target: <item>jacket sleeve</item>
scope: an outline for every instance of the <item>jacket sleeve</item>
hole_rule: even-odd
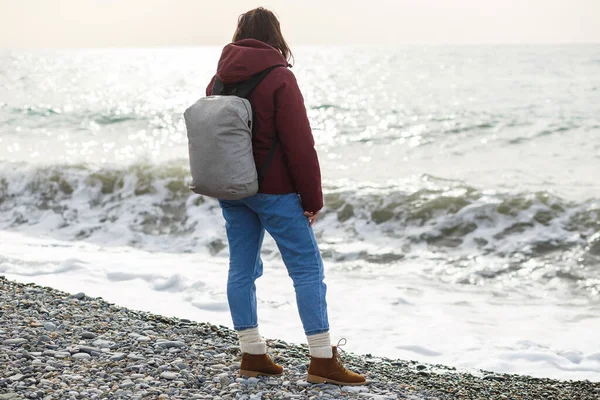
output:
[[[303,207],[305,211],[318,212],[323,206],[323,201],[320,166],[311,129],[303,99],[295,77],[291,71],[284,69],[285,77],[282,85],[275,91],[275,107],[276,127],[282,149],[286,158],[295,186],[301,197]]]

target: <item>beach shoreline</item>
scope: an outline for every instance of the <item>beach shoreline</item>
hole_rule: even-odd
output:
[[[596,105],[600,91],[599,45],[482,46],[342,46],[297,48],[294,74],[302,91],[321,168],[324,206],[313,228],[325,266],[328,312],[334,343],[344,335],[352,352],[454,366],[464,373],[476,369],[546,378],[600,381],[600,232],[600,181],[596,177],[600,139]],[[222,211],[215,199],[191,193],[188,139],[182,113],[202,95],[215,70],[221,49],[213,47],[190,47],[0,52],[0,65],[11,66],[0,77],[0,142],[0,274],[23,283],[32,282],[70,292],[83,292],[129,308],[232,327],[227,298],[227,279],[230,253]],[[261,254],[265,273],[256,283],[261,333],[297,344],[305,341],[293,286],[275,241],[266,233]]]
[[[235,332],[225,327],[131,310],[81,293],[71,294],[31,283],[25,284],[12,281],[0,276],[0,357],[3,367],[0,373],[0,399],[93,399],[108,398],[155,399],[256,399],[351,398],[400,399],[600,399],[600,384],[587,381],[563,381],[481,371],[481,376],[456,371],[453,367],[345,353],[343,357],[349,368],[366,374],[369,384],[363,387],[341,387],[334,385],[312,385],[305,382],[308,360],[308,347],[275,340],[268,340],[270,354],[286,368],[281,378],[246,379],[238,377],[239,352]]]

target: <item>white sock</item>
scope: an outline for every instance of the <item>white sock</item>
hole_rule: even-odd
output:
[[[329,332],[324,332],[318,334],[307,336],[309,348],[310,356],[318,358],[332,358],[333,356],[331,341]]]
[[[259,334],[258,327],[237,331],[238,336],[242,353],[257,354],[266,354],[266,343]]]

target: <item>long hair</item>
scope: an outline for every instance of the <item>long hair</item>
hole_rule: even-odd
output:
[[[282,34],[279,21],[274,13],[262,7],[259,7],[240,15],[235,33],[233,37],[233,42],[245,39],[255,39],[263,42],[279,50],[291,66],[294,60],[293,55],[289,47]]]

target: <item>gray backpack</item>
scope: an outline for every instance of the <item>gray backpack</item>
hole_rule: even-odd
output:
[[[252,91],[269,72],[281,65],[277,65],[255,75],[247,81],[225,86],[219,79],[215,78],[211,96],[202,98],[186,110],[184,114],[189,145],[189,157],[192,180],[190,188],[194,193],[225,200],[238,200],[256,194],[276,149],[278,140],[276,135],[264,165],[259,175],[255,164],[252,147],[252,136],[254,116],[251,105],[247,98]]]

